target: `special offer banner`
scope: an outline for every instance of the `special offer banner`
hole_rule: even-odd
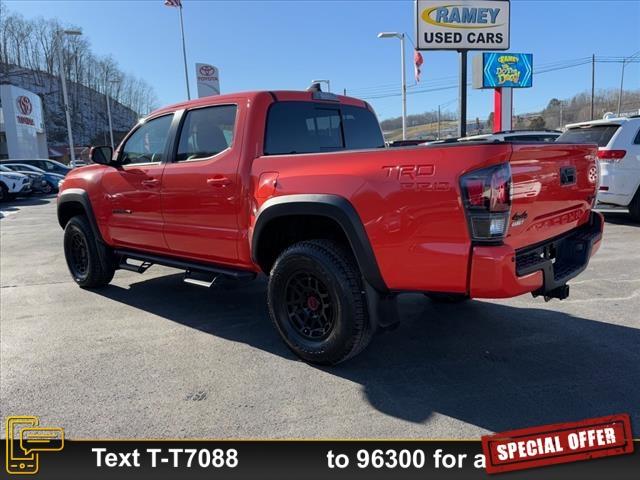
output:
[[[71,479],[142,478],[165,479],[185,478],[246,479],[369,479],[481,478],[566,479],[600,479],[613,475],[617,479],[636,479],[640,468],[640,454],[631,436],[629,416],[622,414],[570,423],[536,427],[485,436],[481,441],[433,440],[263,440],[65,440],[63,428],[29,424],[26,417],[8,420],[12,425],[11,435],[2,443],[6,470],[9,476],[30,474],[43,479]],[[16,426],[24,421],[25,427]]]

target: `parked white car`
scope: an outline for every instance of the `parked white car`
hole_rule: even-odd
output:
[[[598,203],[624,207],[628,207],[630,215],[635,221],[640,222],[640,114],[629,117],[611,118],[567,125],[567,129],[557,141],[563,142],[578,143],[596,143],[599,147],[598,155],[600,162],[600,185],[597,199]]]
[[[31,181],[27,176],[10,170],[5,167],[0,167],[0,201],[10,200],[16,197],[18,194],[27,193],[31,190]]]

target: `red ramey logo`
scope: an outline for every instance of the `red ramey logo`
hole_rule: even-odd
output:
[[[215,68],[209,65],[201,65],[199,69],[199,73],[203,76],[213,76],[215,73]]]
[[[33,109],[33,107],[30,99],[26,96],[21,96],[17,97],[17,105],[20,111],[23,115],[30,115]]]

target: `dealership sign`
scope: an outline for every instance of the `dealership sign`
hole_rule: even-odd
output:
[[[418,50],[505,50],[509,48],[510,17],[510,2],[505,0],[436,1],[430,0],[416,0],[416,34]]]
[[[33,109],[33,105],[29,97],[25,95],[21,95],[16,98],[16,103],[17,107],[16,114],[16,120],[18,123],[35,127],[35,123],[33,118],[31,116]]]
[[[532,54],[526,53],[483,53],[473,58],[473,88],[500,88],[504,87],[519,88],[528,88],[532,86],[533,64],[533,58]]]
[[[0,128],[3,132],[3,138],[0,143],[6,143],[6,148],[9,158],[41,158],[46,157],[48,152],[44,124],[42,101],[40,97],[35,93],[10,84],[1,84],[0,89],[0,113]]]
[[[216,95],[220,95],[219,78],[219,70],[214,66],[209,64],[197,63],[196,66],[196,72],[198,96],[199,98]]]

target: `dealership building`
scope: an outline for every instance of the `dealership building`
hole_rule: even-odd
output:
[[[3,83],[0,87],[0,159],[7,159],[48,158],[48,153],[42,103],[41,99],[37,94],[16,86]]]

